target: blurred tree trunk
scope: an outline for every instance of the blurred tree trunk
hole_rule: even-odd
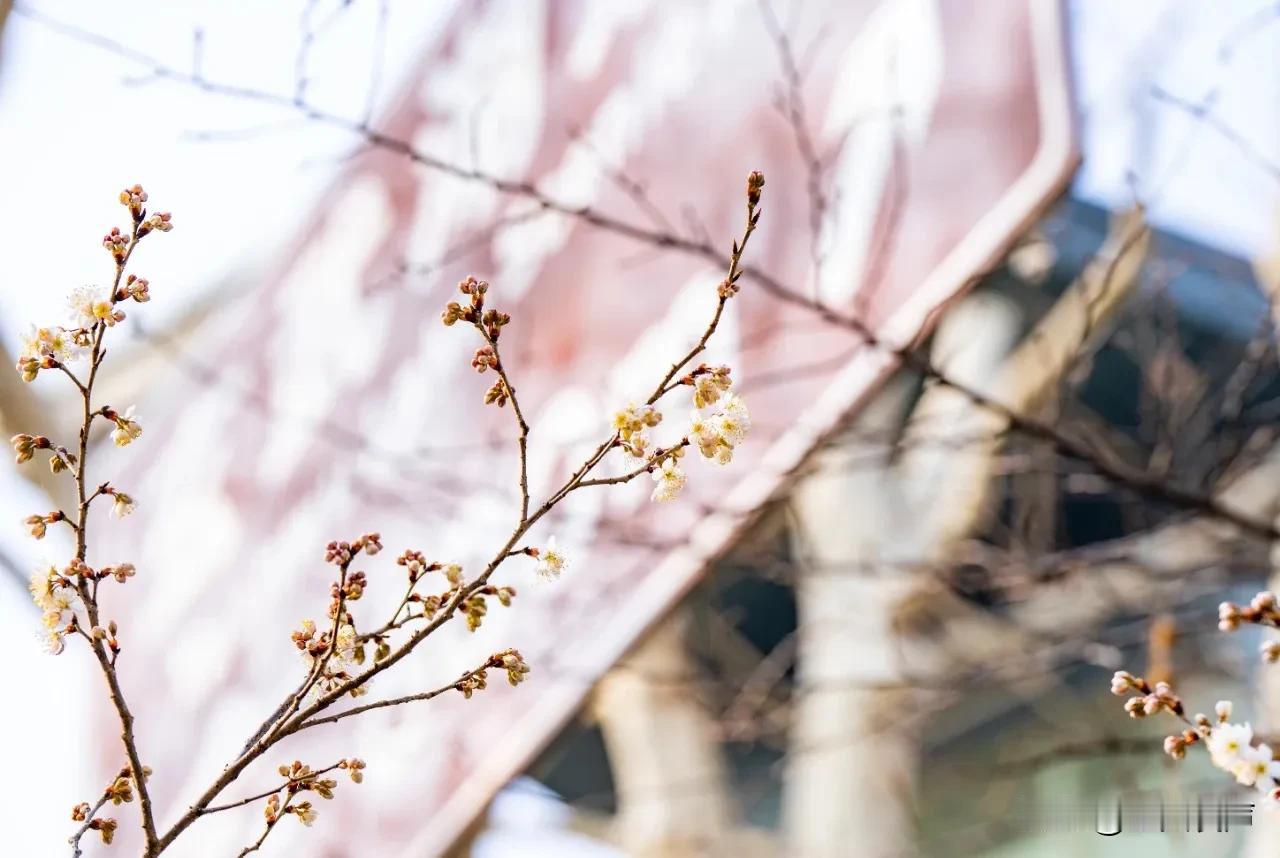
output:
[[[915,783],[921,746],[911,716],[930,694],[909,689],[913,674],[942,675],[951,656],[944,654],[928,577],[911,572],[943,564],[988,519],[995,458],[1009,421],[954,389],[937,383],[925,390],[898,445],[886,449],[904,407],[906,390],[889,386],[859,415],[849,436],[817,456],[814,475],[799,485],[793,497],[799,562],[800,677],[788,758],[785,809],[789,853],[803,858],[832,858],[855,853],[872,858],[915,854]],[[1022,414],[1040,405],[1123,302],[1136,282],[1149,239],[1140,211],[1118,218],[1099,257],[1011,355],[1020,322],[1008,303],[981,293],[963,300],[945,314],[934,340],[931,360],[947,377]]]
[[[594,704],[603,731],[618,800],[617,839],[629,855],[647,858],[688,858],[718,854],[733,820],[716,722],[691,681],[698,671],[689,656],[684,637],[689,616],[681,609],[667,618],[597,686]]]
[[[924,493],[910,484],[911,475],[928,473],[931,480],[944,477],[931,468],[904,470],[885,439],[897,437],[909,387],[897,385],[888,388],[856,419],[851,433],[818,456],[815,473],[798,486],[792,498],[798,547],[799,681],[789,744],[785,807],[790,854],[806,858],[834,858],[851,854],[875,858],[914,854],[916,772],[919,767],[918,721],[910,717],[920,704],[920,693],[911,691],[910,675],[931,658],[925,641],[899,635],[901,607],[912,601],[923,580],[910,571],[933,560],[932,530],[911,498]],[[1018,320],[1008,304],[983,296],[966,299],[945,317],[935,344],[935,361],[952,377],[971,385],[991,377],[1017,333]],[[946,419],[953,401],[941,387],[932,387],[922,398],[913,415]],[[936,443],[914,447],[938,463],[963,457],[949,442],[946,456],[935,457]],[[960,346],[948,356],[940,354],[952,345]],[[965,344],[949,333],[964,334]]]

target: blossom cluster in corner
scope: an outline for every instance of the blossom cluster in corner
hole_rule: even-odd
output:
[[[1232,723],[1233,704],[1225,700],[1217,702],[1213,720],[1200,713],[1189,719],[1183,703],[1167,681],[1151,683],[1124,670],[1114,673],[1111,684],[1112,694],[1127,697],[1124,709],[1132,718],[1143,718],[1165,712],[1185,722],[1187,728],[1164,739],[1164,751],[1175,759],[1182,759],[1192,745],[1204,744],[1213,765],[1231,775],[1240,785],[1252,788],[1263,797],[1263,806],[1280,810],[1280,761],[1270,745],[1255,735],[1250,723]],[[1280,625],[1280,607],[1274,594],[1265,590],[1259,593],[1245,607],[1224,601],[1219,607],[1219,628],[1228,633],[1246,623],[1274,627]],[[1273,663],[1280,659],[1280,646],[1272,641],[1262,645],[1263,660]]]

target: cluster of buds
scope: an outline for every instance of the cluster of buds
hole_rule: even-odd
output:
[[[120,653],[120,646],[118,638],[118,627],[116,622],[112,619],[106,628],[96,626],[91,629],[91,635],[96,640],[105,642],[109,650],[114,654]]]
[[[706,408],[719,400],[721,395],[729,390],[732,383],[730,377],[731,369],[727,366],[710,366],[702,364],[680,380],[681,384],[694,386],[694,407],[698,409]]]
[[[349,542],[341,541],[330,541],[325,548],[325,562],[340,566],[344,566],[350,563],[353,555],[352,547]]]
[[[442,564],[441,570],[451,588],[457,588],[462,584],[463,578],[463,568],[460,564],[454,563]]]
[[[122,264],[127,256],[130,241],[128,236],[124,235],[118,227],[112,227],[109,232],[104,235],[102,241],[103,246],[111,253],[117,264]]]
[[[145,303],[150,300],[149,287],[149,280],[130,274],[123,285],[118,288],[114,299],[118,302],[131,298],[138,303]]]
[[[506,671],[509,684],[513,686],[519,685],[532,670],[518,651],[514,649],[509,649],[491,656],[487,665],[496,668],[501,668]]]
[[[1242,624],[1253,624],[1272,627],[1280,627],[1280,608],[1277,604],[1276,596],[1271,591],[1261,591],[1254,596],[1248,605],[1241,606],[1231,602],[1222,602],[1219,606],[1219,630],[1226,632],[1236,631]],[[1260,645],[1261,658],[1268,664],[1280,663],[1280,641],[1267,641]]]
[[[282,765],[278,767],[279,774],[287,779],[284,789],[291,795],[306,791],[313,791],[326,800],[332,799],[337,782],[330,778],[323,778],[310,767],[296,760],[290,765]]]
[[[352,549],[361,551],[368,556],[373,556],[379,553],[383,547],[381,540],[380,534],[376,532],[365,533],[352,544]]]
[[[511,322],[511,318],[508,314],[491,309],[484,312],[481,318],[481,325],[486,336],[491,340],[496,341],[500,337],[501,329]]]
[[[44,515],[32,515],[27,517],[23,522],[31,536],[38,540],[43,539],[46,534],[48,525],[65,520],[65,514],[56,510]]]
[[[406,549],[396,560],[396,564],[405,567],[410,584],[415,583],[425,574],[432,571],[436,571],[442,568],[442,564],[435,562],[428,563],[421,551]]]
[[[408,602],[420,604],[422,611],[422,616],[428,620],[433,619],[440,609],[443,603],[441,596],[433,594],[425,596],[415,593],[408,595]]]
[[[302,621],[300,628],[291,633],[291,638],[310,668],[323,660],[324,670],[311,690],[313,694],[326,693],[335,689],[353,677],[348,669],[351,665],[364,663],[365,653],[356,629],[348,622],[339,623],[335,637],[331,638],[329,631],[319,633],[314,621],[308,619]],[[369,687],[365,684],[351,689],[349,693],[353,698],[366,694]]]
[[[1145,680],[1126,671],[1117,671],[1113,676],[1111,684],[1111,692],[1118,696],[1139,695],[1130,697],[1125,704],[1125,710],[1131,717],[1138,718],[1154,715],[1162,711],[1167,711],[1181,718],[1186,714],[1181,699],[1174,694],[1168,682],[1155,682],[1154,687]]]
[[[63,447],[57,447],[49,461],[49,466],[52,473],[56,475],[74,467],[78,458]]]
[[[490,285],[485,281],[481,281],[470,275],[460,282],[458,288],[460,293],[469,297],[471,301],[465,306],[456,302],[449,303],[442,315],[442,321],[447,326],[451,326],[460,320],[474,324],[479,323],[482,318],[485,295]]]
[[[358,571],[346,576],[342,582],[333,582],[330,589],[331,599],[329,610],[329,615],[331,619],[337,616],[340,604],[357,601],[363,596],[367,583],[367,575],[362,571]]]
[[[454,686],[466,699],[470,699],[475,692],[487,689],[488,669],[501,669],[505,671],[510,685],[515,686],[524,681],[531,669],[517,650],[508,649],[491,656],[481,668],[464,674]]]
[[[137,233],[140,238],[153,231],[164,232],[168,232],[172,230],[171,214],[169,212],[155,213],[139,224]]]
[[[307,619],[302,621],[299,629],[291,633],[291,638],[297,647],[311,660],[322,658],[331,648],[330,635],[328,631],[319,633],[314,620]],[[352,660],[357,642],[357,636],[354,627],[348,624],[340,624],[337,631],[336,644],[332,646],[334,657],[340,660]]]
[[[488,345],[477,348],[471,364],[479,373],[484,373],[490,368],[499,369],[499,359],[494,349]]]
[[[291,637],[297,648],[305,653],[311,658],[317,658],[323,655],[328,648],[327,636],[317,634],[317,626],[313,620],[304,619],[299,628],[291,633]]]
[[[353,758],[349,759],[342,759],[337,763],[338,768],[347,772],[349,777],[353,783],[359,784],[363,782],[364,776],[363,772],[366,767],[364,761],[358,758]]]
[[[507,586],[486,585],[469,595],[461,604],[461,609],[466,619],[468,629],[473,632],[479,628],[488,612],[487,597],[495,597],[503,607],[509,607],[516,594],[515,589]],[[439,597],[428,597],[437,600],[434,606],[424,605],[424,616],[430,617],[439,607]]]
[[[114,578],[117,582],[122,584],[135,575],[137,571],[133,563],[123,563],[122,564],[105,566],[97,571],[96,577],[101,580],[109,577]]]
[[[1230,602],[1222,602],[1219,606],[1219,630],[1226,632],[1236,631],[1242,624],[1257,624],[1275,627],[1280,626],[1280,613],[1278,609],[1275,595],[1267,590],[1256,594],[1247,606],[1240,606]]]
[[[170,213],[162,213],[154,214],[148,217],[144,206],[149,197],[141,185],[136,184],[119,192],[119,201],[129,210],[131,218],[134,224],[138,225],[138,232],[139,238],[152,230],[166,232],[172,229]],[[118,229],[113,229],[113,233],[119,233]]]
[[[132,780],[128,772],[124,772],[107,788],[105,796],[115,805],[132,802],[134,797]]]
[[[278,793],[269,796],[264,807],[264,816],[268,824],[273,824],[278,820],[280,811],[280,801]]]
[[[487,614],[487,603],[484,595],[478,592],[470,595],[462,602],[461,609],[465,617],[468,630],[474,632],[479,629],[484,618]]]
[[[516,591],[513,587],[507,586],[501,586],[487,585],[479,591],[486,595],[494,596],[503,607],[510,607],[516,595]]]
[[[491,369],[501,374],[502,368],[497,346],[502,330],[512,320],[509,314],[492,309],[484,310],[485,296],[490,284],[469,276],[459,283],[459,291],[471,299],[466,305],[450,301],[442,315],[443,324],[450,326],[460,321],[471,323],[483,334],[486,343],[475,351],[471,365],[481,375]],[[485,404],[494,404],[503,408],[515,393],[504,378],[498,378],[487,390],[484,397]]]
[[[485,404],[495,404],[503,408],[510,398],[510,392],[504,380],[500,378],[495,380],[491,386],[486,392],[484,400]]]
[[[1198,729],[1187,728],[1183,731],[1166,737],[1163,744],[1163,748],[1166,754],[1176,760],[1185,758],[1187,748],[1202,739]]]
[[[17,464],[22,464],[32,459],[36,450],[45,449],[50,449],[52,445],[48,438],[41,436],[34,436],[27,434],[16,434],[10,440],[15,452],[15,460]]]
[[[53,369],[60,365],[57,359],[52,355],[47,354],[39,357],[23,356],[16,362],[16,367],[24,382],[29,383],[35,381],[41,369]]]
[[[466,674],[465,673],[462,677],[453,687],[461,692],[465,699],[470,699],[474,693],[487,688],[487,670],[483,668]]]
[[[139,183],[120,191],[119,199],[120,203],[128,208],[132,217],[135,222],[141,221],[144,217],[145,205],[148,199],[148,195]]]
[[[264,810],[264,817],[269,825],[274,825],[282,814],[294,814],[302,824],[309,827],[314,823],[318,815],[310,801],[303,801],[296,804],[285,805],[282,810],[279,795],[274,793],[267,800]]]
[[[111,818],[93,818],[88,825],[90,830],[97,831],[105,845],[110,845],[113,841],[114,836],[118,825],[117,821]]]

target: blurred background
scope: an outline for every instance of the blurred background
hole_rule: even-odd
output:
[[[435,687],[494,651],[516,645],[534,668],[527,684],[379,712],[289,740],[287,759],[364,758],[367,783],[340,790],[312,829],[282,825],[263,853],[338,856],[1052,856],[1280,854],[1280,825],[1266,818],[1232,832],[1096,834],[1091,802],[1136,790],[1173,804],[1204,795],[1248,801],[1196,754],[1176,765],[1159,751],[1168,725],[1127,720],[1106,682],[1118,667],[1172,680],[1195,710],[1227,696],[1260,731],[1280,731],[1280,686],[1257,661],[1258,634],[1216,632],[1216,603],[1246,599],[1272,577],[1280,479],[1280,309],[1280,4],[1255,0],[1121,4],[1092,0],[697,0],[569,0],[90,3],[0,2],[0,174],[6,194],[0,344],[12,364],[28,325],[61,322],[69,290],[111,275],[98,235],[123,221],[118,189],[139,181],[178,227],[138,253],[154,298],[114,331],[102,396],[120,409],[136,402],[146,434],[126,450],[96,438],[92,468],[140,499],[135,516],[99,524],[89,563],[133,561],[140,572],[107,603],[123,630],[121,669],[163,819],[180,813],[303,673],[287,633],[328,604],[324,542],[378,529],[392,553],[369,561],[369,622],[401,595],[395,555],[407,547],[474,566],[505,538],[516,506],[514,426],[483,408],[466,338],[436,321],[459,278],[475,273],[513,318],[508,359],[532,416],[531,483],[545,495],[608,432],[607,415],[647,388],[704,328],[741,215],[745,174],[765,172],[764,215],[747,257],[750,270],[707,358],[729,364],[753,415],[753,433],[727,469],[692,464],[685,497],[653,509],[648,484],[577,496],[533,537],[554,534],[573,562],[560,582],[535,587],[531,568],[503,569],[518,598],[472,634],[451,629],[373,687],[378,697]],[[116,730],[90,660],[73,646],[56,660],[40,653],[26,576],[41,561],[65,562],[70,544],[26,537],[20,519],[64,503],[69,489],[42,469],[0,468],[0,621],[11,702],[1,714],[15,775],[0,782],[12,855],[60,855],[71,805],[94,796],[120,764]],[[77,417],[71,389],[0,375],[4,429],[67,436]],[[174,855],[230,855],[257,835],[259,814],[203,821]],[[243,795],[272,782],[275,758],[246,774]],[[127,805],[117,852],[135,849]],[[1082,825],[1048,825],[1083,807]]]

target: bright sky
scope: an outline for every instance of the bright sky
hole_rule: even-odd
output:
[[[121,215],[113,196],[125,182],[143,181],[160,207],[174,211],[178,230],[145,250],[140,270],[183,271],[183,282],[154,281],[156,294],[201,290],[234,273],[254,270],[252,263],[283,241],[352,147],[351,135],[301,120],[288,110],[198,92],[182,83],[148,80],[146,69],[15,15],[5,35],[0,72],[0,136],[5,142],[0,178],[13,204],[0,208],[0,233],[15,238],[22,252],[9,254],[0,288],[0,313],[19,325],[58,316],[70,286],[102,279],[109,267],[97,240]],[[1272,163],[1280,162],[1280,21],[1258,13],[1276,6],[1264,0],[1222,0],[1218,2],[1119,4],[1105,0],[1071,2],[1086,161],[1076,187],[1081,196],[1116,205],[1132,198],[1126,174],[1135,169],[1144,198],[1159,188],[1153,211],[1157,221],[1238,254],[1256,251],[1273,235],[1280,204],[1280,178],[1251,162],[1238,144],[1149,95],[1153,83],[1194,103],[1217,91],[1214,115]],[[119,6],[83,0],[25,2],[28,7],[106,36],[176,67],[189,69],[196,60],[195,30],[203,30],[200,67],[209,80],[293,94],[305,2],[260,3],[253,0],[181,0],[148,6],[147,15],[121,15]],[[309,25],[317,32],[308,60],[308,99],[333,112],[361,119],[373,86],[375,104],[385,104],[435,24],[455,4],[388,0],[381,37],[379,3],[318,0]],[[183,302],[159,300],[147,312],[158,321]],[[1235,49],[1225,60],[1218,57],[1225,44]]]
[[[6,191],[0,222],[7,250],[0,280],[0,335],[11,341],[28,322],[59,321],[67,292],[76,285],[102,281],[110,267],[98,239],[111,225],[123,223],[115,195],[126,182],[143,181],[160,208],[173,210],[177,230],[140,253],[139,272],[182,272],[182,280],[154,276],[150,318],[161,321],[187,298],[235,274],[253,276],[255,264],[286,239],[352,147],[351,135],[300,120],[287,110],[204,94],[184,84],[147,79],[145,68],[71,39],[25,17],[13,17],[0,47],[0,183]],[[1119,3],[1114,0],[1075,0],[1071,5],[1086,160],[1076,185],[1078,195],[1114,206],[1131,201],[1130,171],[1158,223],[1233,253],[1254,254],[1280,236],[1280,177],[1273,165],[1280,164],[1280,16],[1267,0]],[[177,67],[190,68],[195,58],[195,30],[202,27],[201,70],[210,80],[292,94],[304,1],[180,0],[146,5],[146,14],[122,12],[122,5],[80,0],[26,3],[28,7],[97,32]],[[397,91],[398,81],[456,1],[387,0],[385,20],[375,0],[318,0],[311,18],[317,36],[308,63],[308,98],[327,110],[360,119],[373,85],[375,110]],[[23,809],[24,825],[5,831],[10,854],[46,854],[49,827],[94,785],[53,809],[21,800],[48,793],[58,772],[74,771],[81,748],[75,741],[35,738],[37,728],[51,728],[88,682],[65,660],[53,671],[33,657],[31,633],[38,619],[24,595],[8,584],[0,588],[0,636],[19,685],[49,706],[8,707],[2,725],[33,740],[11,744],[11,753],[33,752],[34,781],[0,780],[0,807]],[[1150,96],[1154,84],[1192,103],[1215,96],[1211,115],[1226,131],[1219,131]],[[0,469],[0,514],[16,521],[33,501],[8,468]],[[0,530],[0,546],[30,563],[37,556],[15,528]]]
[[[1076,181],[1077,195],[1115,208],[1134,200],[1128,174],[1135,173],[1137,190],[1156,223],[1233,254],[1247,257],[1272,248],[1280,238],[1280,5],[1272,0],[1164,0],[1141,3],[1121,3],[1110,0],[1075,0],[1070,6],[1085,161]],[[1152,96],[1153,86],[1194,105],[1213,103],[1206,121],[1196,123],[1187,111]]]
[[[352,148],[352,135],[302,121],[288,110],[202,94],[181,83],[148,80],[145,67],[75,41],[16,14],[8,25],[0,58],[0,139],[5,140],[0,172],[10,203],[0,211],[0,233],[20,240],[0,283],[0,309],[8,320],[25,324],[59,315],[70,286],[103,280],[111,266],[98,241],[111,225],[124,223],[115,196],[123,185],[142,181],[160,210],[173,210],[177,229],[165,240],[146,247],[138,268],[182,272],[183,282],[153,278],[154,301],[147,311],[156,320],[183,302],[162,300],[165,292],[186,293],[215,284],[225,275],[251,269],[253,260],[288,238],[291,230]],[[208,79],[293,95],[304,3],[245,0],[184,0],[148,5],[146,14],[122,14],[119,6],[83,0],[24,4],[30,8],[104,35],[180,69],[193,68],[196,27],[203,28],[200,68]],[[452,2],[389,1],[379,53],[379,5],[375,2],[342,3],[320,0],[312,17],[317,34],[309,58],[307,100],[357,120],[364,116],[371,87],[378,107],[394,94],[406,67]]]

